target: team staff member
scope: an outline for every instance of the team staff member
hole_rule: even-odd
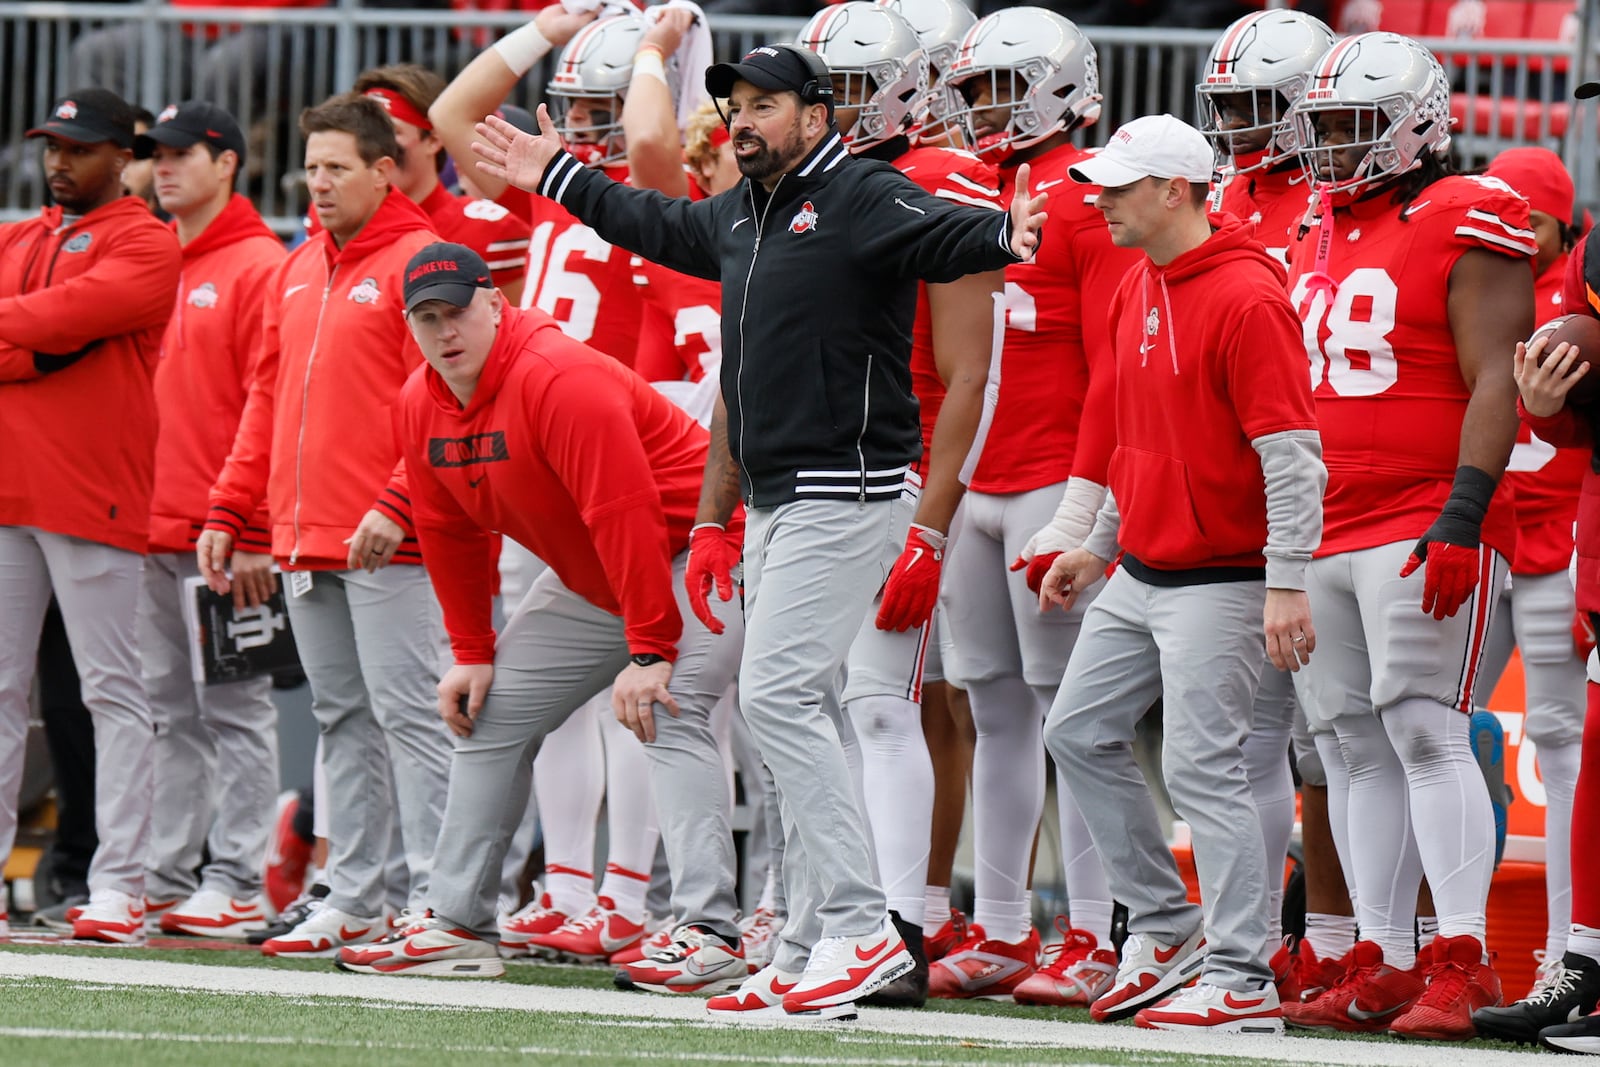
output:
[[[1267,957],[1267,859],[1242,757],[1265,653],[1278,669],[1298,670],[1317,643],[1304,587],[1306,565],[1320,538],[1324,473],[1311,398],[1298,350],[1298,323],[1284,290],[1281,269],[1239,220],[1205,213],[1213,153],[1201,133],[1167,114],[1137,119],[1118,129],[1103,152],[1070,168],[1072,180],[1103,186],[1097,201],[1118,246],[1143,248],[1148,261],[1127,274],[1110,307],[1115,365],[1115,439],[1108,498],[1085,545],[1058,558],[1044,579],[1040,603],[1068,606],[1103,574],[1120,547],[1122,562],[1089,610],[1045,729],[1048,750],[1093,804],[1082,807],[1116,899],[1128,902],[1130,932],[1115,981],[1090,1009],[1099,1022],[1135,1014],[1138,1025],[1164,1029],[1213,1028],[1250,1033],[1280,1033],[1284,1024]],[[1178,813],[1193,829],[1204,916],[1190,903],[1131,750],[1136,723],[1163,694],[1165,714],[1164,778]],[[1200,983],[1161,998],[1198,974]]]
[[[99,842],[89,872],[90,901],[73,923],[77,938],[125,942],[142,941],[154,741],[152,718],[141,683],[136,628],[140,571],[147,546],[157,415],[151,383],[179,277],[179,244],[138,199],[125,196],[121,178],[135,137],[133,108],[109,90],[86,89],[66,95],[28,136],[45,138],[44,171],[55,204],[31,219],[0,227],[0,454],[8,458],[0,467],[0,857],[9,856],[14,841],[30,692],[41,625],[53,590],[59,604],[93,724],[97,757],[96,824]]]
[[[263,353],[232,451],[210,497],[210,511],[197,547],[200,570],[218,593],[231,589],[224,567],[248,517],[266,500],[272,519],[272,554],[288,575],[288,604],[321,733],[328,789],[331,890],[323,906],[292,932],[262,944],[267,955],[330,955],[342,944],[370,941],[386,932],[379,912],[391,835],[391,776],[410,875],[409,902],[421,905],[444,803],[450,748],[448,733],[433,712],[445,644],[442,625],[410,524],[410,504],[399,481],[385,489],[399,460],[399,447],[385,427],[398,390],[421,359],[406,330],[400,296],[404,263],[434,238],[427,216],[392,184],[400,149],[389,116],[375,100],[337,96],[301,114],[309,187],[323,231],[295,250],[279,270],[268,293]]]
[[[526,803],[532,752],[547,733],[609,685],[616,715],[645,744],[673,882],[674,961],[658,955],[625,967],[633,984],[668,992],[729,988],[748,976],[737,924],[728,793],[710,721],[711,710],[733,680],[743,625],[730,605],[719,637],[692,616],[682,579],[708,439],[705,430],[634,373],[570,337],[542,310],[514,311],[491,284],[485,263],[463,246],[441,243],[424,248],[406,267],[407,321],[429,364],[406,383],[394,416],[415,500],[418,534],[443,606],[456,662],[438,685],[439,712],[458,738],[427,917],[389,943],[343,950],[343,967],[380,973],[493,975],[504,972],[492,943],[501,859]],[[489,530],[504,532],[548,563],[497,638],[491,622]]]
[[[784,45],[757,47],[741,63],[710,68],[706,85],[713,98],[730,98],[730,130],[745,183],[717,197],[693,203],[611,183],[562,152],[554,127],[541,111],[541,137],[534,138],[493,117],[479,127],[483,170],[553,198],[607,239],[688,274],[723,278],[723,403],[718,407],[690,562],[691,594],[703,612],[711,583],[728,599],[740,542],[724,528],[741,496],[750,512],[745,562],[747,646],[740,673],[742,707],[784,801],[791,916],[777,960],[726,1000],[765,1011],[836,1012],[911,968],[912,961],[887,916],[842,747],[836,680],[852,640],[907,535],[906,473],[918,456],[920,435],[908,366],[917,277],[944,282],[1032,254],[1043,202],[1019,192],[1009,217],[933,198],[887,165],[850,157],[832,120],[832,89],[826,64],[813,53]],[[797,299],[796,278],[817,290]],[[794,969],[809,947],[805,973]]]
[[[148,879],[149,907],[165,931],[242,939],[268,921],[262,891],[263,864],[278,784],[277,718],[269,676],[213,686],[193,683],[190,667],[192,651],[183,611],[184,582],[198,573],[193,550],[207,512],[208,494],[231,448],[262,347],[262,311],[271,278],[286,257],[283,245],[235,186],[246,155],[243,133],[228,112],[202,100],[164,108],[152,128],[135,141],[135,155],[152,159],[155,197],[172,218],[184,259],[176,309],[165,334],[154,388],[160,418],[149,549],[140,602],[139,637],[146,692],[159,723]],[[258,604],[275,589],[265,509],[258,510],[242,534],[233,557],[235,606]]]

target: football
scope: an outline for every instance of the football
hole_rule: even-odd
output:
[[[1600,358],[1600,321],[1588,314],[1570,314],[1553,319],[1538,328],[1529,339],[1529,344],[1542,337],[1549,337],[1539,361],[1540,365],[1562,343],[1569,343],[1577,347],[1579,352],[1573,368]],[[1568,403],[1587,406],[1600,398],[1600,373],[1591,365],[1589,372],[1577,382],[1568,395]]]

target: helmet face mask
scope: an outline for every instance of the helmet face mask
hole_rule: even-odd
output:
[[[623,102],[632,74],[633,58],[645,28],[642,17],[628,15],[592,22],[577,33],[562,52],[546,92],[553,121],[566,149],[586,166],[602,166],[621,161],[627,155],[621,120]]]
[[[927,63],[916,34],[894,10],[858,0],[825,8],[809,21],[797,38],[798,46],[825,59],[833,80],[835,109],[855,112],[852,122],[841,130],[855,152],[908,132],[916,118],[914,108],[927,88]]]
[[[921,47],[927,67],[926,83],[922,96],[911,104],[914,139],[924,143],[936,143],[946,139],[954,132],[947,117],[961,107],[961,98],[942,76],[954,62],[963,38],[978,18],[963,0],[877,0],[878,5],[898,13],[913,30]]]
[[[1288,121],[1289,110],[1303,92],[1317,64],[1334,42],[1332,31],[1318,19],[1293,10],[1274,9],[1252,13],[1232,23],[1211,48],[1196,89],[1199,129],[1213,142],[1220,164],[1240,174],[1270,167],[1295,157],[1298,145],[1294,125]]]
[[[604,166],[626,158],[626,147],[621,120],[622,98],[620,94],[606,97],[595,97],[578,94],[569,95],[553,89],[547,90],[549,111],[565,149],[587,167]]]

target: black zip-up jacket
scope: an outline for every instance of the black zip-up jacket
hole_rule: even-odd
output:
[[[907,472],[920,455],[920,427],[909,367],[918,278],[941,283],[1012,264],[1010,214],[959,205],[930,195],[886,163],[850,156],[835,129],[769,193],[750,179],[716,197],[696,202],[624,186],[560,153],[547,167],[537,191],[556,201],[607,241],[686,274],[722,281],[722,387],[732,454],[740,466],[746,506],[769,507],[800,499],[892,500],[901,493]]]

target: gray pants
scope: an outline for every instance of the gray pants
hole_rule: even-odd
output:
[[[421,567],[396,565],[370,575],[364,571],[316,572],[310,592],[287,601],[303,668],[310,683],[328,781],[330,906],[363,918],[378,915],[386,899],[384,870],[391,844],[391,818],[398,814],[412,881],[407,899],[416,908],[425,896],[443,808],[450,758],[450,735],[437,714],[436,686],[447,646],[439,611],[427,574]],[[398,813],[391,799],[391,788],[398,798]]]
[[[1267,869],[1259,818],[1245,774],[1242,745],[1250,730],[1253,704],[1265,661],[1261,621],[1266,589],[1261,582],[1238,582],[1173,588],[1151,587],[1119,569],[1090,608],[1044,731],[1049,751],[1085,799],[1082,810],[1116,899],[1129,906],[1128,930],[1172,943],[1187,939],[1199,920],[1162,832],[1151,796],[1131,753],[1135,725],[1160,695],[1164,706],[1163,775],[1176,812],[1191,828],[1209,949],[1203,981],[1244,992],[1271,980],[1267,941]]]
[[[143,555],[34,528],[0,526],[0,859],[9,856],[14,843],[31,691],[41,627],[53,589],[56,595],[80,678],[83,700],[93,719],[96,755],[96,829],[99,841],[87,878],[91,890],[117,890],[138,899],[143,897],[151,802],[154,730],[140,675],[136,622]]]
[[[543,738],[612,682],[629,660],[622,620],[578,597],[548,571],[540,574],[498,638],[494,679],[470,738],[457,739],[428,905],[436,912],[488,939],[497,939],[496,906],[507,844],[523,817],[531,784],[533,758]],[[684,627],[669,689],[681,708],[679,717],[655,707],[656,741],[646,746],[662,835],[673,879],[672,912],[677,919],[705,926],[721,936],[738,938],[730,807],[721,760],[711,727],[711,711],[733,679],[743,633],[736,604],[712,601],[727,630],[712,636],[691,612],[683,582],[686,553],[673,562],[674,586]]]
[[[911,502],[903,497],[887,504],[805,500],[748,512],[744,552],[746,595],[746,645],[740,676],[741,709],[778,789],[785,839],[784,874],[790,912],[774,962],[783,970],[800,971],[819,937],[870,935],[887,917],[884,893],[876,882],[866,822],[846,759],[843,739],[851,729],[839,703],[842,670],[852,642],[901,549],[910,520]]]
[[[147,872],[147,893],[153,900],[184,899],[201,887],[242,899],[259,893],[278,783],[277,710],[270,697],[271,677],[208,686],[192,681],[192,648],[181,605],[187,579],[199,575],[194,553],[152,555],[146,559],[138,615],[138,637],[144,684],[156,726],[154,791]],[[207,847],[211,858],[196,881],[195,872]]]

